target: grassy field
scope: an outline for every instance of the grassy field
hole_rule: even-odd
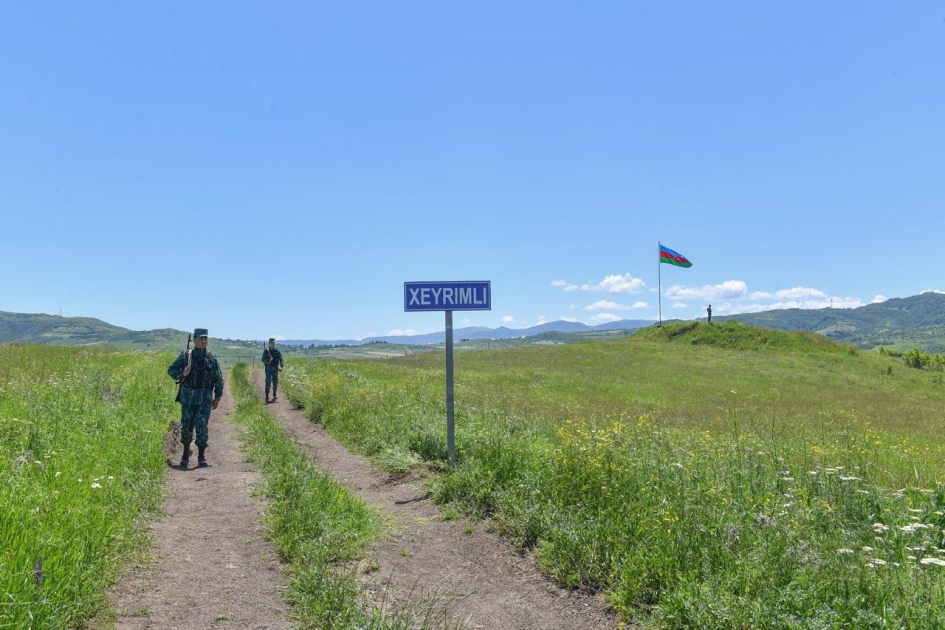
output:
[[[627,620],[666,627],[945,627],[945,490],[942,486],[945,391],[940,374],[906,367],[902,360],[859,351],[809,334],[782,333],[730,323],[717,326],[682,324],[647,330],[627,340],[457,355],[457,472],[436,479],[437,498],[490,517],[518,544],[533,549],[540,566],[558,581],[573,587],[604,590],[611,605]],[[394,470],[417,465],[440,470],[445,458],[443,355],[425,355],[382,362],[292,362],[284,379],[291,398],[336,436]]]
[[[163,373],[171,358],[167,355],[51,347],[0,347],[0,598],[0,627],[60,628],[81,626],[103,607],[105,586],[134,560],[147,543],[141,521],[160,504],[162,475],[166,467],[162,446],[169,419],[176,415],[172,381]]]
[[[301,628],[318,628],[378,630],[418,629],[441,626],[443,611],[431,609],[382,611],[367,602],[352,564],[363,552],[363,548],[380,531],[380,525],[368,507],[345,487],[314,466],[306,455],[292,440],[276,419],[268,412],[247,378],[248,366],[242,363],[232,370],[230,385],[237,402],[237,409],[232,420],[246,429],[242,436],[251,460],[261,466],[267,482],[265,492],[268,498],[266,522],[271,540],[289,565],[291,577],[288,594]]]

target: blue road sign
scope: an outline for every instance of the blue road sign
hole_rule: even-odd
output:
[[[406,312],[423,311],[470,311],[479,310],[486,311],[491,310],[491,281],[430,281],[426,282],[404,282],[404,307]]]

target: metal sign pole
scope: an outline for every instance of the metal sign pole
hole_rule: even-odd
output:
[[[451,472],[455,466],[455,445],[454,422],[454,375],[453,352],[453,331],[452,310],[445,310],[445,316],[446,338],[446,386],[447,408],[447,439],[448,461]]]
[[[453,311],[491,311],[491,281],[422,281],[420,282],[404,282],[404,311],[410,312],[445,311],[445,337],[447,408],[447,451],[449,470],[455,469],[454,361]],[[404,350],[405,357],[410,350]]]

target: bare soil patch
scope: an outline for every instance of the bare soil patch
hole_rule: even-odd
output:
[[[170,468],[167,473],[165,515],[150,526],[154,542],[152,563],[134,570],[114,588],[110,596],[117,614],[116,627],[120,629],[280,629],[293,627],[287,619],[287,607],[282,600],[283,575],[279,558],[265,540],[261,519],[264,501],[251,495],[253,489],[262,484],[261,475],[244,460],[237,437],[239,429],[225,420],[234,410],[234,402],[227,388],[218,410],[212,412],[210,423],[210,445],[207,451],[208,468],[196,468],[196,448],[188,471],[176,468],[180,457],[179,424],[172,421],[164,445]]]
[[[428,494],[412,475],[394,476],[375,470],[368,459],[348,450],[280,395],[278,402],[268,406],[295,440],[311,454],[315,463],[350,488],[365,502],[376,507],[387,521],[390,534],[373,545],[361,566],[360,579],[371,586],[369,592],[377,603],[395,607],[432,599],[449,600],[449,615],[452,622],[466,621],[469,628],[524,629],[572,629],[615,628],[617,617],[607,612],[599,596],[561,588],[539,573],[531,557],[522,554],[487,529],[487,523],[474,524],[463,518],[444,522],[441,512],[430,500]],[[262,395],[264,382],[262,372],[256,371],[250,375],[255,386]]]

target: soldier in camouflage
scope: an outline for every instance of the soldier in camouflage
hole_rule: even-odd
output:
[[[265,389],[266,403],[270,402],[269,394],[271,385],[272,393],[272,397],[271,402],[276,402],[279,373],[284,367],[284,362],[281,352],[275,346],[275,338],[269,338],[269,347],[265,349],[262,358],[262,362],[265,367]]]
[[[181,441],[184,449],[179,467],[187,469],[191,452],[191,442],[195,431],[198,450],[198,467],[208,466],[205,456],[205,451],[208,445],[208,426],[212,408],[216,410],[223,395],[224,381],[219,362],[207,348],[209,338],[207,329],[199,328],[194,330],[194,345],[189,368],[187,352],[182,352],[168,369],[168,375],[180,382],[181,424]]]

